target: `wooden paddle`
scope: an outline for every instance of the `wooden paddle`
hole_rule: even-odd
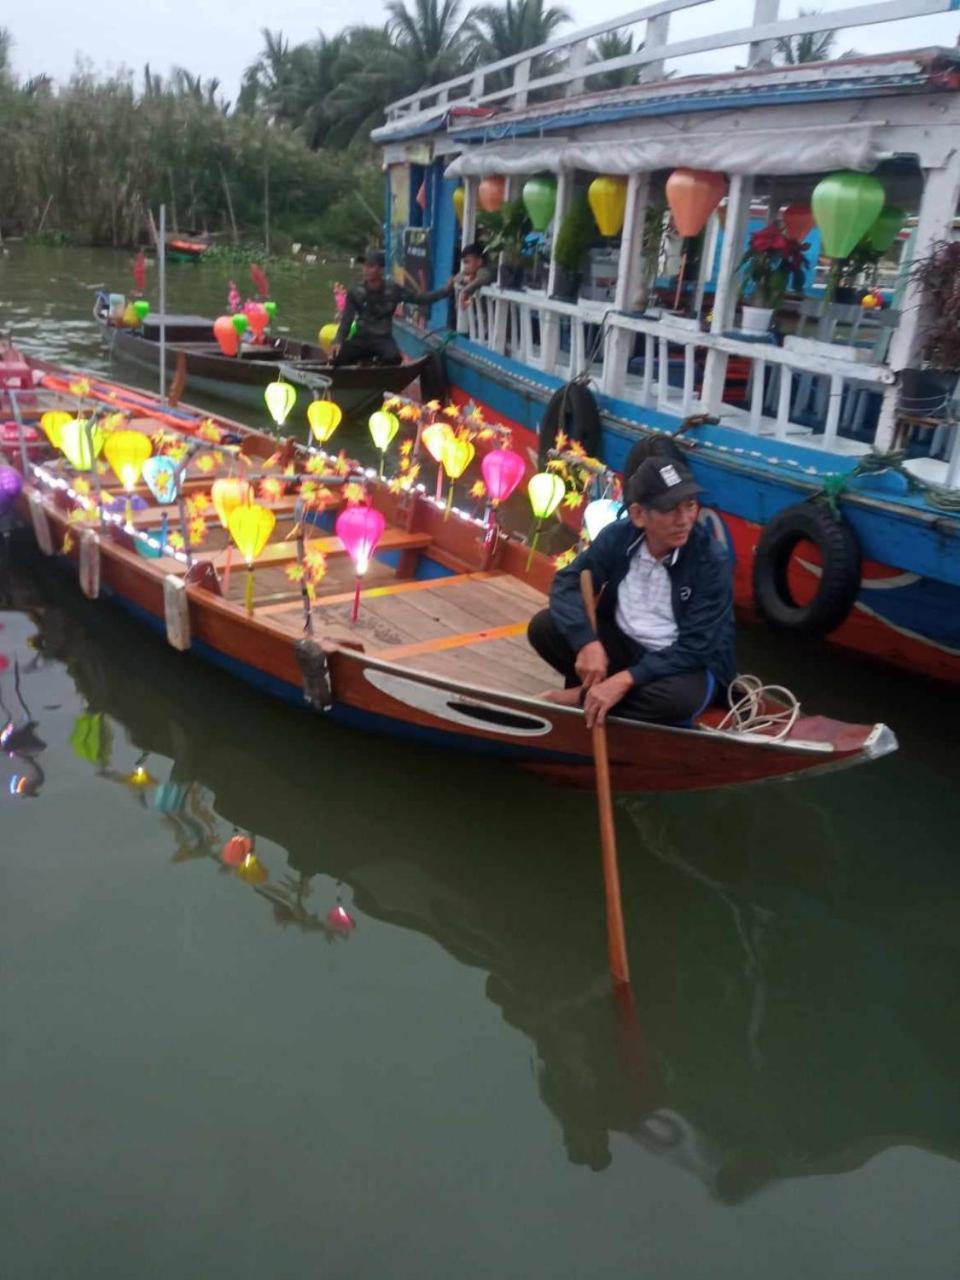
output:
[[[628,987],[630,982],[621,896],[606,733],[605,725],[595,724],[592,733],[600,827],[600,837],[605,889],[609,967],[615,984]],[[597,619],[591,570],[583,570],[580,577],[582,596],[587,616],[593,629],[597,633]]]

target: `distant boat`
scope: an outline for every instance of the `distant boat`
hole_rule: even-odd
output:
[[[166,245],[166,256],[168,260],[176,262],[199,261],[210,246],[208,241],[175,236],[167,238]]]
[[[291,338],[273,338],[262,344],[242,345],[239,356],[225,356],[213,336],[213,319],[195,315],[167,314],[165,366],[172,381],[182,361],[189,391],[209,394],[232,402],[262,407],[265,386],[277,379],[282,364],[285,378],[304,386],[321,385],[329,379],[330,394],[345,411],[359,411],[366,405],[378,404],[384,394],[398,393],[411,384],[434,359],[428,355],[396,365],[367,365],[331,366],[327,352],[318,345]],[[134,328],[118,325],[110,319],[108,295],[99,293],[93,311],[113,355],[131,365],[158,373],[160,361],[160,317],[150,313],[142,324]]]

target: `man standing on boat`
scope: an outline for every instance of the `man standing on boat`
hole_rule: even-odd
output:
[[[401,302],[419,306],[431,304],[451,294],[453,280],[436,290],[420,293],[385,277],[385,258],[382,252],[372,251],[365,256],[362,283],[349,289],[338,331],[331,349],[334,365],[349,365],[374,362],[388,366],[402,363],[402,355],[393,335],[393,316]],[[355,321],[357,330],[352,338],[348,336]]]
[[[566,689],[545,695],[552,701],[584,707],[588,726],[602,724],[611,710],[628,717],[663,724],[684,724],[701,712],[735,677],[732,568],[722,547],[697,520],[699,486],[684,462],[658,455],[645,460],[626,482],[624,497],[628,518],[612,522],[569,566],[556,573],[548,607],[531,620],[527,634],[531,644],[541,657],[565,677]],[[597,601],[597,632],[590,626],[581,594],[580,574],[590,569]]]

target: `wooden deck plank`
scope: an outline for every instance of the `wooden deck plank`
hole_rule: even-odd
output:
[[[470,647],[477,644],[517,635],[526,628],[526,622],[519,622],[472,632],[441,636],[383,650],[377,651],[375,655],[382,660],[392,661],[433,652]]]
[[[528,670],[512,666],[506,661],[500,648],[506,641],[499,640],[472,648],[431,652],[400,660],[398,665],[405,669],[423,671],[465,684],[470,684],[495,691],[510,692],[533,696],[548,688],[558,688],[561,684],[560,677],[545,664],[541,664],[541,670]]]
[[[429,579],[411,580],[393,580],[380,585],[364,588],[361,592],[361,608],[364,601],[388,595],[404,594],[431,590],[436,587],[447,587],[468,581],[483,580],[497,575],[487,572],[478,572]],[[354,597],[354,590],[339,592],[320,596],[315,603],[318,608],[352,602]],[[267,615],[274,611],[282,612],[286,605],[266,606],[257,612]],[[373,564],[365,581],[369,581],[369,573],[373,571]],[[323,580],[326,585],[330,576],[328,569],[328,578]]]

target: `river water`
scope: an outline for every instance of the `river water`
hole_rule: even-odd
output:
[[[740,666],[786,683],[824,712],[891,723],[902,750],[873,766],[819,780],[675,798],[622,798],[616,809],[636,1006],[631,1015],[609,1000],[594,802],[500,766],[353,734],[270,702],[219,672],[175,653],[114,608],[85,602],[68,578],[16,538],[0,580],[0,715],[8,726],[0,769],[2,900],[2,1273],[7,1280],[299,1276],[457,1280],[647,1276],[659,1280],[945,1280],[960,1273],[960,877],[955,694],[845,656],[744,630]],[[107,368],[89,314],[93,285],[123,286],[126,255],[12,246],[0,262],[0,325],[28,349],[92,368]],[[309,333],[329,317],[331,267],[276,275],[280,314],[293,331]],[[227,285],[222,265],[170,267],[171,305],[187,312],[220,309]],[[234,827],[254,835],[265,881],[244,882],[218,858]],[[342,933],[327,918],[339,901],[357,924]]]

